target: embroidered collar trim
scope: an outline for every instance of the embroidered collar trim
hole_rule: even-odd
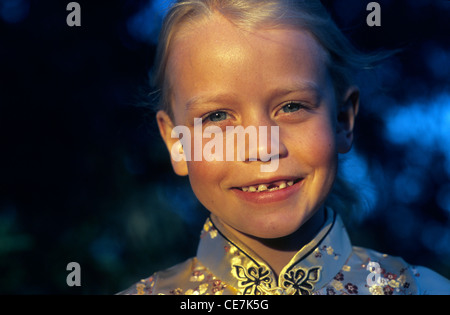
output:
[[[220,224],[216,217],[212,216],[205,223],[201,234],[201,238],[197,253],[197,259],[216,276],[235,288],[238,294],[249,295],[310,295],[321,288],[333,279],[344,266],[353,249],[341,218],[332,209],[326,209],[326,221],[322,228],[315,238],[300,250],[283,269],[277,279],[267,263],[249,248],[240,242]]]

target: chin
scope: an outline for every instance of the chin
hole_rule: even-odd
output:
[[[300,229],[304,222],[301,218],[296,220],[276,220],[271,222],[265,221],[267,222],[262,222],[258,225],[255,225],[245,233],[257,238],[266,239],[273,239],[282,238],[290,235],[294,233],[299,229]]]

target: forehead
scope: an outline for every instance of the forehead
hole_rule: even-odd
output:
[[[172,44],[167,67],[167,74],[175,102],[201,96],[211,91],[226,90],[237,95],[244,94],[248,97],[252,95],[260,95],[261,89],[281,89],[285,86],[301,85],[321,87],[326,76],[327,54],[310,33],[303,30],[285,28],[281,29],[263,29],[249,30],[238,27],[218,14],[189,26],[181,27]]]

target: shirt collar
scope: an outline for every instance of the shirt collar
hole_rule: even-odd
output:
[[[340,217],[332,209],[327,209],[325,224],[313,240],[300,249],[291,260],[283,269],[277,279],[268,264],[249,248],[239,241],[221,225],[219,220],[212,215],[204,224],[197,253],[197,259],[217,277],[236,290],[238,294],[278,294],[301,295],[310,294],[329,283],[343,267],[351,253],[352,247],[347,233]]]

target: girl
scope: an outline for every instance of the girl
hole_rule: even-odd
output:
[[[409,266],[404,260],[367,249],[352,246],[340,217],[327,203],[336,180],[339,154],[346,154],[353,144],[353,129],[359,105],[359,91],[352,78],[354,72],[367,66],[380,57],[363,55],[354,50],[332,21],[319,1],[249,0],[193,0],[174,3],[164,22],[159,44],[156,63],[155,84],[160,93],[157,121],[161,135],[169,150],[174,171],[181,176],[188,176],[195,195],[212,214],[204,225],[196,257],[142,280],[123,293],[130,294],[279,294],[294,295],[327,294],[419,294],[450,293],[450,282],[427,268]],[[271,132],[258,134],[258,143],[251,148],[232,145],[243,156],[224,161],[214,153],[230,150],[230,140],[235,138],[228,127],[238,127],[248,131],[243,137],[251,139],[251,131],[266,126]],[[204,139],[225,134],[225,141],[215,142],[213,150],[193,135],[202,130]],[[270,162],[264,156],[269,151],[270,161],[277,160],[277,167],[270,172],[261,172],[261,166]],[[181,125],[184,129],[182,140],[173,130]]]

